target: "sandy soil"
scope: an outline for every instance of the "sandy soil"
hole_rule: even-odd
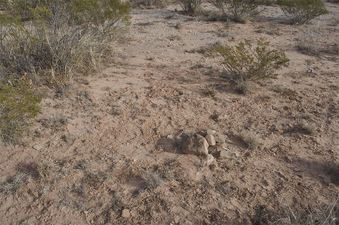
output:
[[[208,21],[203,18],[188,17],[175,12],[172,7],[167,9],[133,10],[127,35],[117,43],[114,62],[102,72],[89,77],[76,78],[69,87],[56,93],[46,89],[47,97],[43,100],[42,111],[26,141],[24,146],[1,146],[0,171],[0,181],[3,187],[0,193],[0,224],[202,224],[266,224],[264,216],[287,217],[289,208],[296,214],[331,204],[336,201],[339,193],[339,63],[337,55],[323,54],[319,57],[304,55],[296,49],[296,43],[306,26],[326,33],[326,41],[339,40],[339,4],[326,4],[332,13],[321,17],[302,27],[282,24],[283,15],[276,7],[267,7],[258,19],[242,24]],[[281,71],[277,79],[251,83],[249,94],[243,95],[236,94],[222,74],[218,58],[201,54],[201,50],[217,42],[232,44],[245,39],[255,40],[261,37],[270,40],[273,46],[285,51],[291,61],[289,67]],[[185,131],[198,132],[212,129],[225,136],[227,149],[237,153],[235,158],[217,158],[217,167],[210,168],[197,156],[179,153],[166,137]],[[313,134],[296,129],[301,120],[307,123]],[[250,138],[257,145],[250,150],[240,137]]]

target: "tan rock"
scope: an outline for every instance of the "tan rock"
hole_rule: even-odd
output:
[[[208,149],[209,145],[206,139],[202,136],[198,134],[183,134],[182,137],[181,149],[183,153],[190,154],[192,154],[200,156],[207,156],[208,154]]]
[[[121,217],[122,216],[124,218],[129,218],[131,215],[130,210],[126,209],[123,209]]]
[[[205,137],[205,138],[210,146],[215,146],[216,145],[216,141],[214,136],[211,134],[207,134]]]

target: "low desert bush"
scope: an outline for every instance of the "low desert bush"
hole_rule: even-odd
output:
[[[321,54],[335,55],[339,55],[339,41],[331,39],[329,34],[326,35],[326,31],[321,31],[319,27],[315,28],[312,28],[304,29],[302,33],[299,35],[296,47],[301,53],[308,55],[317,56],[321,56]]]
[[[338,215],[339,211],[338,198],[336,198],[334,202],[327,205],[310,206],[306,208],[300,208],[284,206],[277,210],[272,210],[265,206],[260,206],[255,210],[255,214],[251,220],[252,224],[261,225],[338,225]]]
[[[181,0],[179,1],[182,7],[184,12],[190,15],[194,15],[200,8],[202,3],[202,0]]]
[[[0,136],[2,141],[6,143],[17,143],[22,135],[26,131],[31,120],[38,114],[39,110],[40,97],[36,94],[35,94],[34,90],[27,80],[21,79],[23,80],[15,80],[11,82],[0,82]]]
[[[216,0],[215,4],[217,8],[221,10],[224,15],[228,15],[233,21],[238,22],[242,22],[249,17],[253,16],[253,15],[257,14],[257,9],[260,3],[258,0]]]
[[[278,4],[284,12],[290,19],[292,24],[302,24],[306,23],[315,18],[328,12],[322,0],[278,0],[277,2]]]
[[[257,41],[256,45],[251,44],[248,40],[240,42],[237,46],[220,46],[215,49],[224,59],[222,65],[225,70],[227,74],[231,76],[231,80],[237,83],[244,82],[248,80],[258,80],[262,79],[273,78],[277,76],[276,71],[284,66],[288,66],[287,65],[289,61],[284,52],[279,50],[273,49],[269,46],[269,42],[262,39]]]
[[[127,18],[129,7],[118,0],[87,0],[83,1],[77,0],[71,1],[61,0],[32,0],[28,1],[22,0],[15,0],[13,1],[7,1],[5,5],[5,10],[0,16],[0,76],[4,77],[11,76],[16,76],[20,77],[24,75],[30,76],[36,80],[36,78],[50,81],[54,83],[62,83],[68,80],[75,73],[85,73],[97,67],[101,60],[111,51],[110,46],[110,42],[114,35],[112,33],[118,21]]]
[[[132,7],[138,7],[155,8],[161,8],[165,7],[168,3],[167,0],[131,0],[130,3]]]
[[[10,194],[14,194],[19,188],[23,186],[31,180],[34,181],[39,181],[43,180],[47,178],[49,174],[49,167],[47,164],[41,163],[29,162],[31,163],[22,163],[24,162],[20,163],[16,166],[16,173],[14,176],[10,177],[6,180],[4,182],[0,183],[0,193]]]
[[[97,68],[104,59],[112,53],[111,42],[115,35],[115,29],[118,22],[127,18],[129,6],[117,0],[75,0],[71,1],[65,0],[1,0],[0,5],[2,9],[0,13],[0,138],[5,142],[13,143],[18,141],[28,127],[30,120],[36,116],[39,110],[40,99],[35,93],[31,83],[42,82],[58,87],[62,86],[69,81],[73,74],[85,74]],[[4,82],[11,79],[13,82]]]

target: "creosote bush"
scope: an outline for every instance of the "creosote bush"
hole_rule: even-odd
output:
[[[221,10],[224,15],[228,15],[233,21],[238,22],[242,22],[246,20],[247,18],[257,14],[257,9],[260,3],[258,0],[216,0],[215,4],[217,8]]]
[[[250,41],[246,40],[241,42],[235,46],[220,46],[216,47],[215,51],[219,53],[224,59],[222,65],[227,73],[231,76],[231,80],[237,84],[249,80],[257,80],[270,78],[274,78],[276,75],[276,70],[288,65],[289,60],[286,56],[284,52],[274,49],[270,49],[269,42],[262,39],[259,39],[256,44],[257,45],[252,45]]]
[[[278,0],[277,2],[278,4],[287,16],[289,17],[292,24],[304,24],[315,18],[328,12],[322,0]]]
[[[63,0],[15,0],[4,3],[5,10],[0,16],[0,74],[2,77],[15,76],[20,77],[24,75],[30,76],[34,81],[41,80],[56,84],[64,83],[68,81],[73,73],[86,73],[98,67],[100,63],[112,50],[110,47],[110,42],[114,36],[114,29],[118,21],[126,19],[129,8],[127,4],[123,4],[118,0],[75,0],[71,1]]]
[[[14,80],[11,82],[0,82],[0,136],[3,142],[8,143],[17,143],[22,135],[27,129],[31,119],[32,119],[38,115],[40,109],[39,105],[41,98],[35,93],[33,88],[27,80],[22,79],[20,80]]]

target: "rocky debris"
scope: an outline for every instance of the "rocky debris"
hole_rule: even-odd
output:
[[[217,132],[214,130],[208,129],[206,132],[207,135],[215,135]]]
[[[218,145],[219,146],[224,147],[226,142],[225,141],[225,136],[222,134],[216,131],[211,129],[207,129],[205,135],[205,137],[208,142],[210,146],[214,146]]]
[[[198,134],[185,134],[185,133],[181,135],[181,140],[182,140],[181,144],[181,148],[182,152],[188,154],[192,154],[200,156],[205,156],[205,158],[208,154],[208,149],[209,145],[207,141],[202,135]]]
[[[206,165],[209,166],[215,166],[216,165],[216,161],[214,157],[212,156],[214,155],[208,154],[206,158]]]
[[[182,153],[187,154],[191,154],[199,156],[203,158],[203,162],[204,166],[209,166],[211,169],[217,165],[216,158],[221,159],[237,159],[239,156],[238,152],[232,151],[227,149],[225,145],[226,141],[225,136],[218,132],[214,130],[209,129],[202,132],[197,133],[193,133],[185,132],[181,131],[179,135],[167,135],[166,140],[171,143],[168,147],[172,148],[170,149],[176,148]],[[160,146],[164,149],[164,143]]]
[[[219,158],[224,159],[237,159],[239,156],[238,152],[232,151],[230,150],[222,149],[219,154]]]
[[[126,209],[123,209],[122,212],[121,216],[124,218],[129,218],[131,215],[130,210]]]
[[[216,145],[216,141],[214,136],[211,134],[207,134],[205,137],[205,138],[210,146],[215,146]]]
[[[38,151],[41,151],[44,147],[44,145],[42,144],[39,144],[32,146],[32,148]]]
[[[216,145],[220,146],[221,147],[225,147],[226,142],[225,140],[225,136],[220,133],[217,133],[213,136],[215,137]]]
[[[74,135],[70,134],[65,134],[61,136],[61,138],[65,143],[69,144],[73,144],[76,139],[76,137]]]

